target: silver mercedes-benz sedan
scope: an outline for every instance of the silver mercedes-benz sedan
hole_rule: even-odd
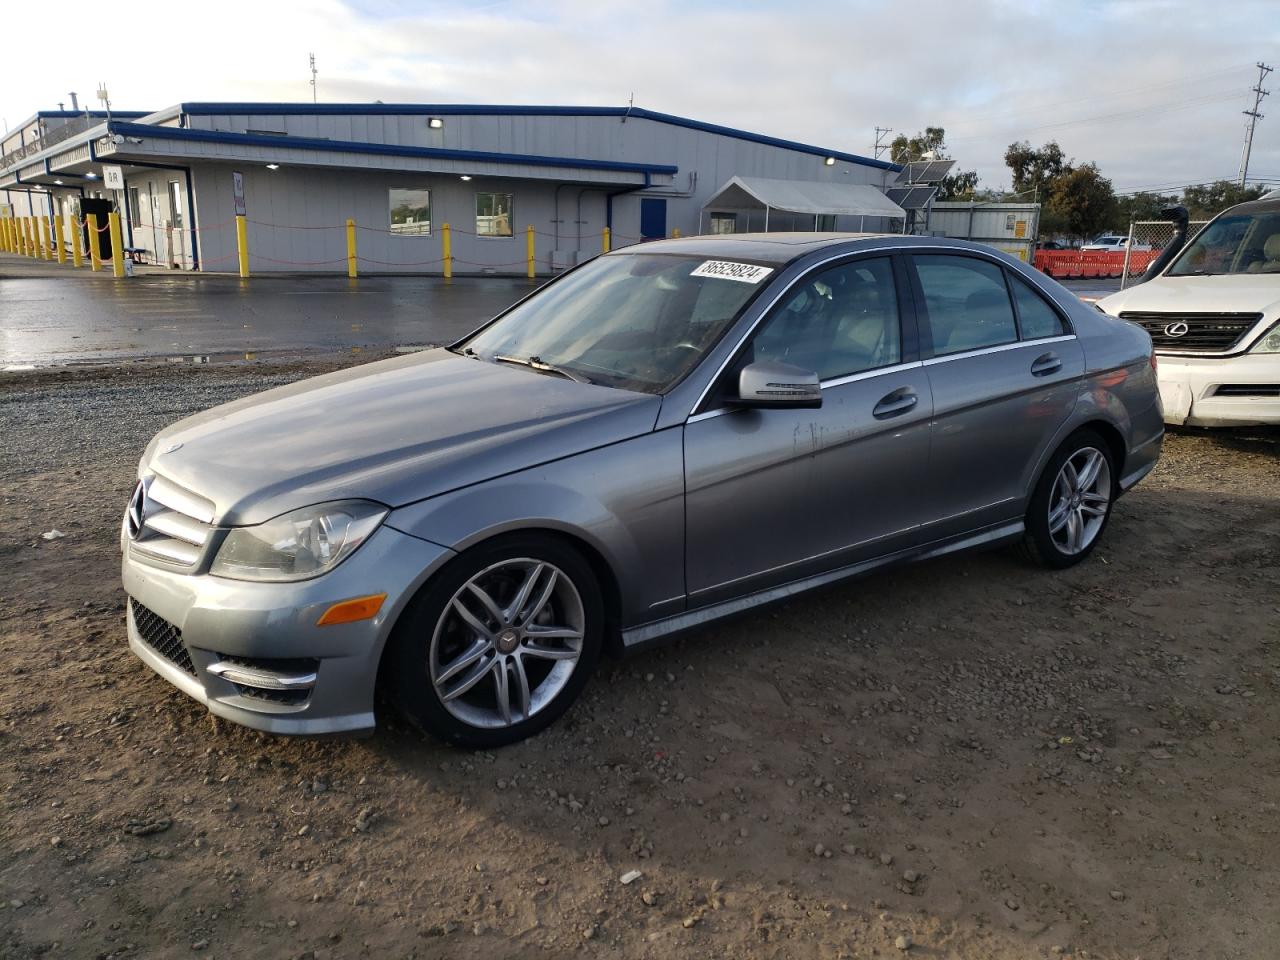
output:
[[[599,257],[553,280],[457,344],[321,376],[212,409],[165,429],[147,447],[121,532],[130,647],[149,667],[221,716],[261,730],[302,735],[372,730],[378,689],[421,729],[458,744],[482,748],[512,742],[543,728],[571,706],[602,654],[632,651],[710,621],[889,565],[970,548],[1020,543],[1029,557],[1055,569],[1081,562],[1097,544],[1117,498],[1154,468],[1164,435],[1150,338],[1141,328],[1090,309],[1054,282],[985,246],[929,238],[768,233],[653,242]]]

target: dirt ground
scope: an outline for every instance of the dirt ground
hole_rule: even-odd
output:
[[[274,365],[125,367],[3,375],[0,391],[0,957],[311,958],[671,957],[1186,958],[1274,958],[1280,925],[1280,433],[1171,434],[1158,471],[1119,504],[1100,551],[1074,570],[1050,575],[1002,552],[948,558],[814,594],[600,670],[582,702],[549,732],[513,749],[470,755],[418,737],[391,716],[369,740],[277,740],[219,722],[135,661],[126,648],[116,534],[143,444],[156,429],[187,412],[350,359]]]

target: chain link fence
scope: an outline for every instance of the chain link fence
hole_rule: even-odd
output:
[[[1121,276],[1121,288],[1136,282],[1144,273],[1148,267],[1173,240],[1176,232],[1176,224],[1161,220],[1157,221],[1135,221],[1130,223],[1129,238],[1125,253],[1124,266]],[[1208,221],[1189,221],[1188,243]]]

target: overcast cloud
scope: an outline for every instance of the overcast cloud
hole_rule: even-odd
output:
[[[57,5],[57,42],[41,40],[34,25],[6,45],[6,78],[0,89],[0,116],[12,126],[39,109],[54,109],[74,90],[93,107],[97,81],[106,80],[116,109],[156,109],[185,100],[311,100],[307,54],[317,54],[321,101],[623,105],[634,91],[636,105],[859,153],[870,153],[876,124],[912,134],[927,124],[946,126],[952,155],[990,186],[1008,186],[1002,154],[1010,141],[1057,139],[1069,156],[1097,162],[1119,191],[1236,177],[1258,59],[1280,67],[1280,12],[1275,1],[1180,2],[1167,0],[1079,3],[989,0],[840,3],[653,1],[646,4],[575,0],[544,4],[317,0],[302,4],[224,0],[217,4],[156,8],[71,1]],[[1271,74],[1276,94],[1264,101],[1250,172],[1280,183],[1280,80]],[[99,68],[72,53],[72,36],[93,36],[97,23],[112,58]]]

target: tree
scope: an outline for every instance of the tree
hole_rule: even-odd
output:
[[[1028,140],[1010,144],[1006,151],[1004,159],[1012,174],[1012,191],[1015,195],[1027,193],[1045,194],[1054,182],[1073,169],[1072,162],[1066,158],[1056,141],[1048,142],[1038,149],[1032,148]]]
[[[928,127],[911,139],[901,133],[890,143],[890,157],[893,162],[902,164],[923,159],[927,153],[934,159],[949,159],[945,142],[945,129],[941,127]],[[977,171],[956,171],[939,182],[938,200],[972,199],[978,183]]]
[[[1211,184],[1192,185],[1185,188],[1183,196],[1183,205],[1187,207],[1192,219],[1202,220],[1210,218],[1230,206],[1258,198],[1267,191],[1262,187],[1242,187],[1237,183],[1219,180]]]
[[[1110,180],[1102,176],[1096,164],[1090,162],[1074,168],[1054,179],[1051,185],[1048,208],[1060,218],[1067,233],[1085,240],[1109,228],[1116,215],[1116,201]]]
[[[1116,198],[1116,216],[1117,226],[1136,221],[1152,221],[1161,219],[1160,214],[1167,207],[1180,203],[1178,195],[1164,195],[1141,191],[1129,196]]]

